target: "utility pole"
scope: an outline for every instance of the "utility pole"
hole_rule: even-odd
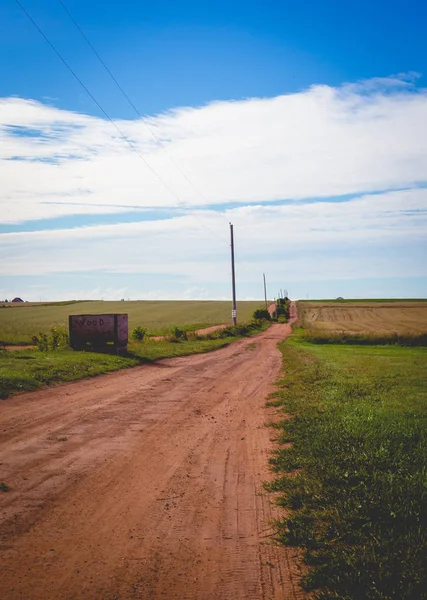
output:
[[[233,226],[230,222],[230,228],[231,250],[231,256],[232,278],[232,284],[233,306],[232,311],[233,325],[237,324],[236,300],[235,274],[234,248],[234,239]]]
[[[266,286],[266,282],[265,273],[263,273],[264,290],[265,304],[265,309],[268,309],[267,295]]]

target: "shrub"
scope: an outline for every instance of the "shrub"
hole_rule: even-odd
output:
[[[138,327],[134,328],[131,335],[133,339],[139,342],[143,341],[146,334],[146,329],[140,326],[136,326]]]
[[[62,347],[67,347],[69,344],[69,337],[67,331],[64,329],[56,327],[51,328],[50,334],[48,338],[50,347],[52,350],[56,350]]]
[[[69,344],[69,339],[67,331],[65,329],[57,327],[51,328],[49,335],[43,332],[39,332],[37,336],[33,336],[32,340],[37,349],[42,352],[53,351],[63,348],[67,347]]]
[[[38,335],[32,337],[32,341],[39,351],[43,352],[47,352],[49,348],[48,343],[48,337],[46,333],[40,332],[39,331]]]
[[[266,309],[257,309],[253,314],[253,318],[257,320],[271,320],[271,317],[269,311]]]
[[[187,340],[187,333],[185,330],[181,329],[178,327],[174,327],[172,331],[172,337],[176,338],[176,340],[183,341]]]

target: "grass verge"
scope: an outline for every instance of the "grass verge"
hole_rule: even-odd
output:
[[[258,333],[268,327],[269,323],[260,323],[257,328],[241,327],[237,330],[229,327],[227,335],[220,331],[205,337],[190,341],[175,342],[163,341],[156,342],[148,340],[142,343],[130,342],[128,354],[123,356],[93,352],[77,352],[67,349],[45,352],[34,350],[12,351],[0,351],[0,398],[4,399],[16,392],[31,391],[46,385],[69,382],[121,369],[127,368],[161,359],[213,351],[228,345],[237,339]]]
[[[366,333],[331,332],[320,330],[309,329],[300,334],[304,341],[314,344],[324,344],[365,345],[376,346],[381,345],[418,346],[427,346],[427,333],[413,334],[404,334],[394,333],[390,334]]]
[[[427,598],[427,407],[426,372],[427,350],[422,348],[310,345],[297,337],[281,345],[286,373],[271,404],[282,407],[294,417],[279,423],[281,446],[272,458],[272,464],[277,476],[269,488],[279,493],[279,503],[287,509],[287,516],[278,522],[278,537],[285,544],[301,547],[308,569],[302,585],[319,599],[366,600],[421,600]]]

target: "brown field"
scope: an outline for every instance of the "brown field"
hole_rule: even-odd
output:
[[[330,332],[376,334],[416,334],[427,333],[427,303],[414,301],[390,302],[348,302],[342,303],[330,301],[332,302],[298,302],[298,314],[303,326],[307,329],[321,330]]]

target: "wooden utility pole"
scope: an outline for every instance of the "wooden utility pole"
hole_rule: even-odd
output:
[[[265,309],[269,310],[268,309],[267,295],[266,286],[266,282],[265,273],[263,273],[264,290],[265,304]]]
[[[234,248],[234,239],[233,226],[230,222],[230,228],[231,250],[231,256],[232,278],[232,284],[233,306],[232,311],[233,325],[237,324],[236,300],[235,272]]]

